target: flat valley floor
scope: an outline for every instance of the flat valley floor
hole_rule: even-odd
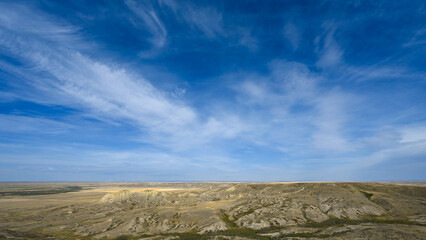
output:
[[[131,182],[127,183],[91,182],[0,182],[0,239],[151,239],[314,239],[426,239],[426,183],[404,183],[400,182],[370,183],[316,182],[310,183],[161,183]]]

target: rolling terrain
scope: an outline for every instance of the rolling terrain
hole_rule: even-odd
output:
[[[426,239],[426,184],[420,183],[249,183],[103,183],[0,183],[0,239],[172,239],[414,239]]]

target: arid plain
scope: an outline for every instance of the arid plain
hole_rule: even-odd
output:
[[[426,183],[335,183],[331,182],[297,183],[145,183],[73,182],[13,183],[0,183],[0,239],[204,239],[426,239]]]

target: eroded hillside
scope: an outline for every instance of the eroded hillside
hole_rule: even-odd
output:
[[[45,196],[24,194],[3,196],[0,198],[1,208],[0,237],[11,239],[198,239],[302,239],[306,238],[339,239],[426,239],[426,184],[336,183],[272,183],[268,184],[250,183],[156,183],[106,184],[83,184],[79,192],[51,194]]]

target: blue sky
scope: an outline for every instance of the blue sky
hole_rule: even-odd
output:
[[[314,181],[426,180],[426,3],[422,1],[178,1],[171,0],[144,1],[0,1],[0,181],[7,181],[249,181]]]

